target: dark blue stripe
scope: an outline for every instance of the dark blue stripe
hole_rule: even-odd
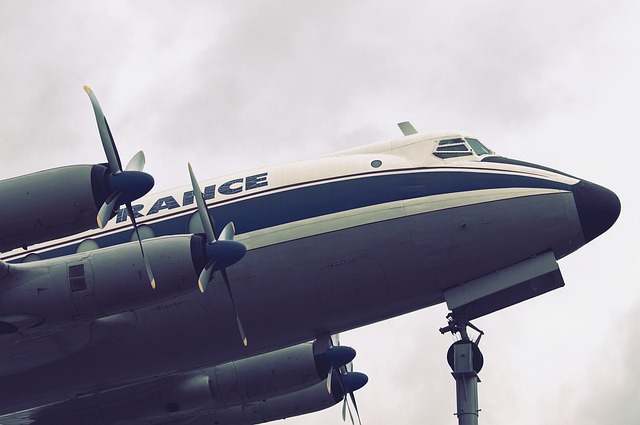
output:
[[[364,176],[347,180],[328,182],[306,187],[300,187],[234,202],[209,208],[220,230],[226,223],[233,221],[239,234],[301,220],[374,205],[435,195],[487,189],[512,188],[529,188],[554,189],[571,191],[570,185],[528,176],[458,171],[438,171]],[[165,219],[151,225],[156,236],[188,233],[188,225],[189,215]],[[131,231],[128,227],[126,231],[98,238],[98,243],[102,247],[128,242]],[[50,258],[74,253],[78,244],[42,253],[42,258]]]

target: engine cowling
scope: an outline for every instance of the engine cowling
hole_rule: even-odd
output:
[[[164,404],[164,412],[154,409],[144,408],[142,403],[135,403],[139,417],[124,419],[104,415],[106,421],[113,420],[119,424],[150,423],[175,423],[166,419],[173,418],[179,424],[190,418],[190,424],[246,425],[266,422],[311,413],[328,408],[344,400],[345,392],[356,391],[366,384],[368,378],[363,373],[334,371],[330,394],[327,390],[325,359],[320,355],[313,355],[313,344],[307,343],[204,370],[197,375],[186,378],[159,397],[155,396],[146,399],[156,401],[161,400]]]
[[[312,344],[308,343],[221,365],[201,371],[198,376],[189,378],[172,388],[162,397],[165,401],[164,409],[168,412],[181,412],[185,413],[205,409],[223,409],[298,391],[313,386],[325,378],[324,372],[318,369],[318,358],[314,356]]]
[[[97,227],[96,217],[99,209],[110,193],[109,172],[104,165],[75,165],[42,171],[0,181],[0,197],[3,201],[0,207],[0,251],[5,252],[13,249],[64,237]]]
[[[247,425],[267,422],[301,415],[314,412],[328,408],[340,402],[340,398],[328,393],[324,381],[309,387],[292,393],[257,401],[250,404],[218,410],[212,410],[199,414],[188,424],[201,425],[217,424],[222,425]],[[184,423],[183,420],[163,422],[169,425]],[[124,425],[132,425],[135,421],[120,423]]]
[[[306,394],[307,389],[320,384],[324,392],[332,401],[334,397],[328,394],[324,381],[327,371],[318,367],[318,356],[313,354],[313,343],[305,343],[249,358],[204,369],[172,378],[172,383],[151,391],[139,394],[135,399],[123,404],[101,409],[100,415],[105,423],[131,424],[138,423],[164,423],[171,418],[184,418],[216,411],[233,411],[262,401],[300,392]]]
[[[199,270],[204,261],[203,238],[197,235],[177,235],[144,240],[146,254],[157,276],[157,289],[152,289],[147,282],[144,262],[137,242],[129,243],[38,262],[8,265],[8,273],[3,280],[3,292],[0,301],[0,323],[6,322],[17,330],[37,332],[36,326],[45,330],[50,326],[64,326],[81,321],[107,316],[159,302],[187,291],[195,290]],[[20,317],[33,319],[8,322],[2,317]],[[22,322],[24,329],[19,329]]]
[[[325,359],[320,358],[325,354],[314,354],[314,343],[306,343],[245,359],[180,375],[176,375],[143,384],[141,389],[134,387],[123,389],[124,394],[114,398],[108,394],[97,394],[88,403],[96,406],[87,417],[77,412],[69,414],[69,406],[51,406],[39,412],[49,425],[115,424],[119,425],[148,424],[214,424],[227,425],[254,424],[308,413],[328,408],[343,400],[344,391],[355,391],[366,383],[366,376],[356,372],[343,373],[335,370],[331,394],[327,390]]]
[[[190,425],[208,425],[212,424],[225,425],[249,425],[268,422],[292,417],[319,411],[333,406],[342,401],[343,394],[339,388],[335,387],[331,394],[327,393],[325,381],[307,388],[291,393],[258,401],[248,405],[236,406],[227,409],[215,411],[199,415],[189,422]],[[167,425],[174,425],[183,422],[168,422]],[[359,388],[352,388],[355,392]],[[359,377],[360,382],[364,381]]]

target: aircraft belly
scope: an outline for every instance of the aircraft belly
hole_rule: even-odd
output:
[[[419,220],[411,225],[414,230],[412,234],[416,252],[422,262],[428,264],[430,277],[441,290],[457,285],[546,251],[553,251],[557,259],[561,258],[584,244],[579,221],[571,193],[561,193],[519,197],[511,199],[477,204],[470,208],[455,208],[430,214],[428,219]]]
[[[319,333],[343,331],[443,302],[443,290],[551,249],[558,257],[576,249],[581,243],[572,195],[565,191],[460,205],[432,210],[429,199],[413,200],[395,208],[402,216],[375,221],[369,215],[364,224],[316,234],[309,229],[301,229],[309,235],[294,239],[284,238],[278,243],[260,245],[249,235],[243,235],[251,248],[242,261],[228,269],[234,295],[249,341],[248,349],[243,346],[237,331],[232,307],[220,276],[216,276],[205,294],[195,292],[138,311],[136,324],[109,341],[92,341],[86,350],[58,361],[54,367],[44,367],[0,379],[0,414],[171,374],[226,362],[314,339]]]

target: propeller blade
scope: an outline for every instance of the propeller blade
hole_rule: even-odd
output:
[[[141,237],[140,236],[136,220],[135,219],[135,214],[131,204],[127,202],[126,206],[128,214],[132,221],[134,229],[136,233],[139,243],[141,252],[147,273],[151,286],[154,290],[156,286],[155,279],[152,272],[151,267],[146,256],[145,256]]]
[[[343,400],[342,415],[343,421],[346,421],[346,412],[348,408],[350,418],[351,418],[352,425],[355,425],[353,416],[350,408],[347,401],[347,389],[345,386],[342,377],[344,376],[340,373],[339,372],[338,380],[343,396]]]
[[[340,335],[341,334],[337,333],[330,336],[330,342],[332,346],[340,346]]]
[[[92,104],[98,127],[100,136],[110,169],[112,173],[116,174],[122,172],[122,165],[110,130],[106,119],[98,101],[94,93],[86,84],[83,88],[88,95]]]
[[[354,406],[359,423],[359,425],[362,425],[361,418],[360,419],[359,409],[358,409],[354,393],[352,390],[350,393],[349,391],[349,395]],[[346,395],[345,398],[346,400]]]
[[[351,419],[352,425],[355,425],[354,418],[351,409],[347,400],[347,398],[345,394],[344,401],[344,406],[345,404],[348,410],[350,419]]]
[[[145,156],[143,151],[140,151],[130,160],[125,169],[125,171],[143,171],[145,164]]]
[[[123,192],[121,191],[116,191],[111,194],[105,201],[105,202],[101,207],[98,213],[97,218],[97,223],[100,229],[103,229],[111,217],[113,212],[115,208],[119,205],[118,202]]]
[[[221,240],[234,240],[235,234],[235,227],[233,222],[229,222],[223,229],[218,239]]]
[[[199,288],[202,294],[205,292],[212,277],[213,267],[216,261],[214,259],[209,262],[202,271],[199,276],[198,283]]]
[[[342,418],[346,423],[346,410],[347,406],[346,404],[346,400],[345,398],[343,402],[342,413]]]
[[[226,269],[222,269],[221,272],[224,281],[231,300],[234,311],[236,315],[237,325],[245,347],[249,344],[245,334],[239,315],[237,309],[232,293],[228,277],[226,271]]]
[[[329,371],[327,381],[327,389],[330,395],[331,393],[331,383],[333,371],[336,370],[338,374],[341,374],[341,370],[346,363],[351,362],[356,354],[355,350],[353,348],[345,346],[334,345],[325,350],[324,357],[329,364]]]
[[[358,407],[355,397],[354,392],[364,386],[368,382],[368,378],[365,374],[357,372],[347,373],[348,372],[341,372],[338,377],[344,400],[343,407],[343,420],[346,420],[345,408],[349,410],[349,414],[353,425],[355,425],[353,415],[346,396],[348,395],[352,402],[358,418],[359,425],[362,425]]]
[[[194,174],[191,164],[189,162],[188,166],[194,195],[203,227],[204,228],[208,243],[212,243],[216,241],[214,227],[213,223],[209,214],[199,185]]]
[[[342,375],[341,375],[338,370],[338,383],[343,396],[343,398],[342,417],[343,421],[346,421],[346,407],[347,409],[346,402],[346,390],[344,384],[342,380]]]

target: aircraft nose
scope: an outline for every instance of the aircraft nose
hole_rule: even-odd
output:
[[[621,206],[620,201],[616,194],[607,188],[583,180],[573,186],[572,190],[585,240],[585,242],[589,242],[610,228],[615,222],[620,214]]]

